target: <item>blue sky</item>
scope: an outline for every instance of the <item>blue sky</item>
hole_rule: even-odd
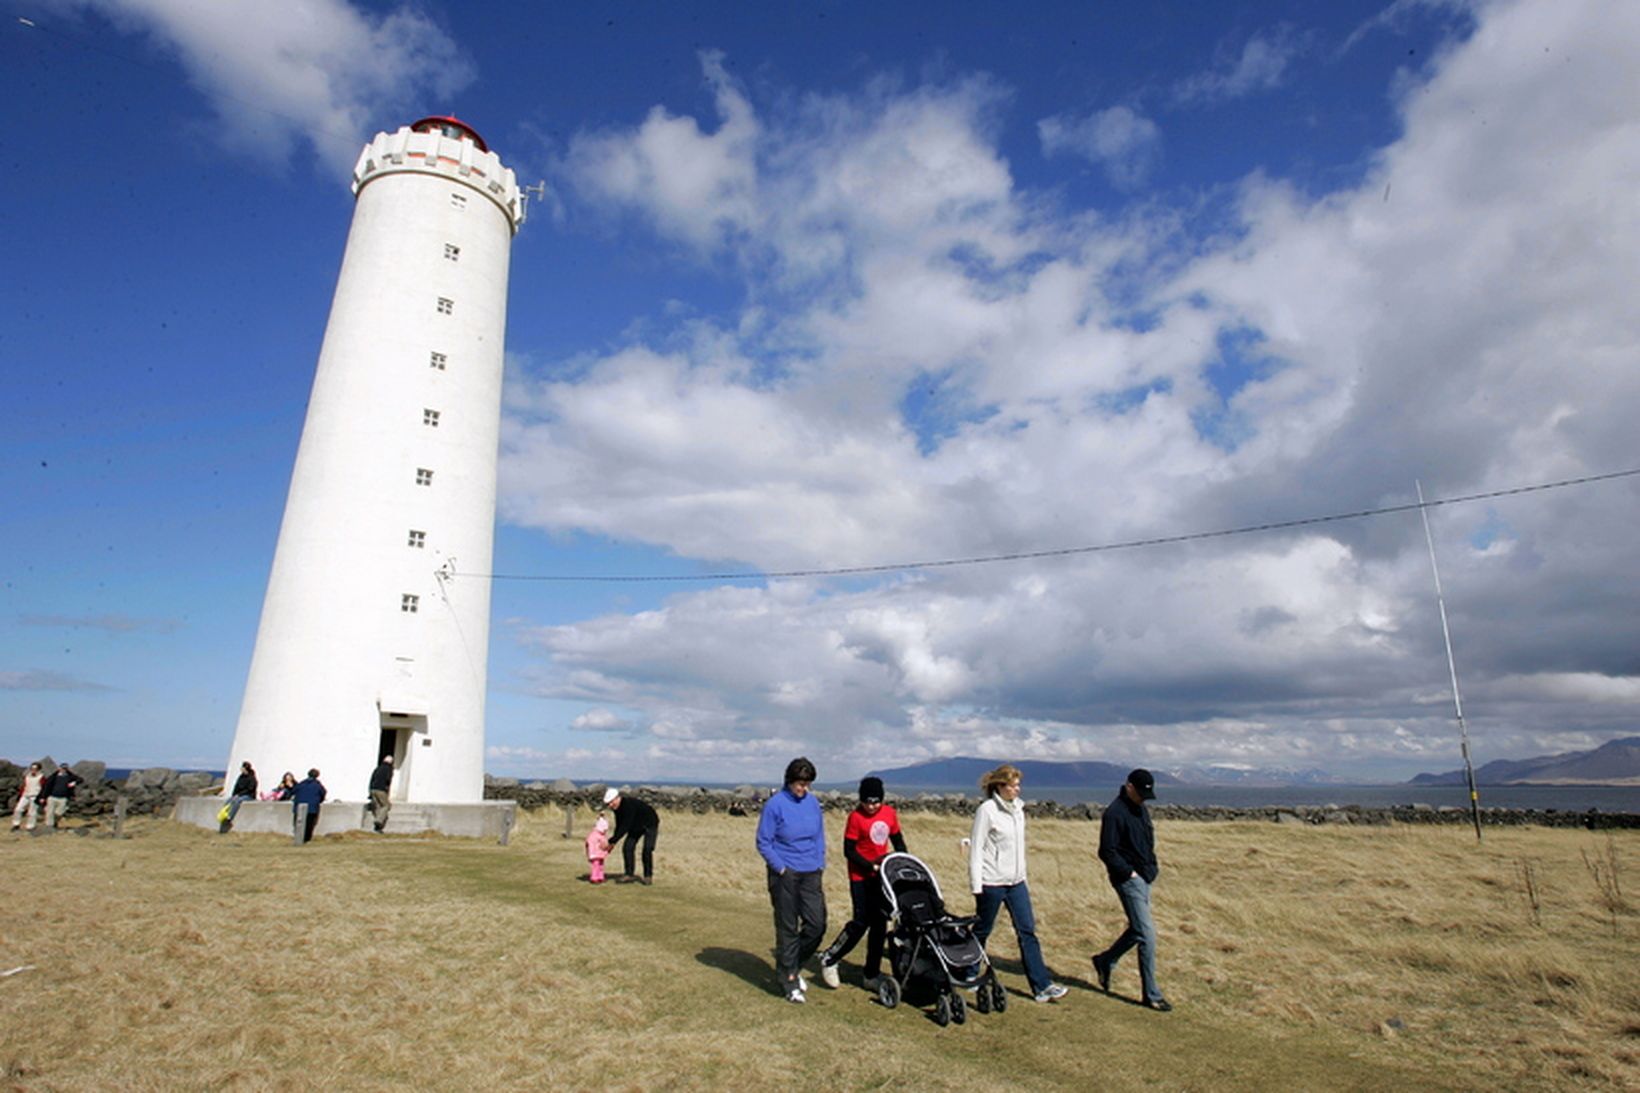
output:
[[[1037,550],[1208,530],[1409,501],[1417,477],[1438,498],[1633,467],[1640,223],[1640,8],[1599,1],[1097,5],[577,6],[0,0],[0,83],[16,117],[6,182],[11,270],[0,349],[10,390],[0,465],[6,569],[0,589],[0,754],[219,767],[229,747],[296,444],[351,210],[346,174],[364,141],[425,114],[452,112],[473,124],[523,180],[546,186],[513,250],[496,573],[557,577],[821,568]],[[831,779],[942,754],[1320,768],[1368,780],[1456,766],[1458,751],[1421,527],[1406,515],[1142,551],[830,580],[662,582],[496,581],[487,733],[493,773],[582,777],[766,778],[802,751]],[[1437,510],[1433,517],[1478,761],[1580,748],[1634,731],[1640,676],[1632,539],[1640,488],[1633,479]]]

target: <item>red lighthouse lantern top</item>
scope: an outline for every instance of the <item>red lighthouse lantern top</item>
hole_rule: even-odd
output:
[[[486,142],[472,127],[452,116],[429,116],[412,123],[410,127],[412,131],[426,133],[440,133],[453,139],[467,139],[472,141],[481,152],[489,152]]]

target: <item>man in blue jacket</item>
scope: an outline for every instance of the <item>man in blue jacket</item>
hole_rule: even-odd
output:
[[[767,864],[767,881],[775,919],[776,969],[783,995],[789,1002],[804,1003],[807,984],[800,973],[801,966],[820,948],[826,929],[826,906],[822,882],[826,851],[823,815],[819,801],[808,792],[817,772],[809,759],[800,757],[787,764],[783,789],[764,804],[756,836],[757,849]]]
[[[305,843],[310,841],[317,825],[321,806],[327,795],[327,791],[319,779],[320,772],[316,767],[307,772],[308,777],[296,785],[292,796],[293,818],[298,808],[303,805],[307,806],[306,822],[301,841]]]
[[[1111,969],[1129,949],[1138,946],[1143,1002],[1146,1007],[1163,1012],[1173,1009],[1156,984],[1155,963],[1156,934],[1150,908],[1150,891],[1159,871],[1154,849],[1154,829],[1144,802],[1155,797],[1153,774],[1143,768],[1133,770],[1115,799],[1102,814],[1098,856],[1106,866],[1109,879],[1117,893],[1127,919],[1127,928],[1106,951],[1091,958],[1101,991],[1108,993]]]

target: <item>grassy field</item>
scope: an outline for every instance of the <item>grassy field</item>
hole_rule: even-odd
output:
[[[1029,1000],[1005,923],[991,945],[1012,997],[1008,1011],[942,1030],[917,1009],[884,1010],[857,986],[859,949],[845,964],[843,990],[812,987],[808,1006],[786,1005],[773,992],[772,927],[750,819],[664,813],[655,887],[585,885],[579,840],[563,840],[561,815],[524,816],[509,846],[430,838],[328,837],[301,849],[273,836],[218,835],[156,820],[129,825],[130,837],[0,838],[8,911],[0,920],[0,971],[35,966],[0,979],[0,1089],[259,1089],[294,1083],[342,1089],[570,1088],[577,1089],[725,1088],[793,1079],[812,1089],[973,1088],[992,1082],[1027,1088],[1308,1089],[1640,1088],[1640,918],[1611,882],[1635,889],[1640,837],[1530,828],[1489,831],[1481,848],[1463,828],[1318,828],[1252,824],[1161,823],[1157,831],[1164,872],[1155,892],[1162,984],[1178,1009],[1164,1016],[1139,1007],[1133,958],[1118,968],[1111,998],[1094,991],[1088,958],[1120,930],[1120,908],[1091,855],[1092,823],[1033,821],[1030,875],[1047,959],[1072,994],[1053,1006]],[[965,821],[909,814],[906,837],[965,910],[958,843]],[[843,870],[827,870],[833,933],[848,911]]]

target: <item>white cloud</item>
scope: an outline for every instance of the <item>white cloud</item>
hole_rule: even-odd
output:
[[[1376,157],[1361,183],[1313,198],[1261,173],[1241,180],[1233,231],[1194,237],[1188,214],[1147,208],[1119,221],[1053,208],[1019,187],[997,148],[996,111],[1007,96],[985,83],[864,91],[811,102],[793,116],[745,117],[731,223],[757,229],[691,238],[667,194],[638,188],[629,199],[663,233],[736,253],[751,303],[729,323],[690,322],[581,364],[570,378],[521,378],[510,392],[503,455],[504,516],[514,523],[642,541],[685,556],[783,568],[981,555],[1229,527],[1408,500],[1417,477],[1433,497],[1610,469],[1633,462],[1629,408],[1640,400],[1632,287],[1640,278],[1640,216],[1625,181],[1640,173],[1640,10],[1595,3],[1498,4],[1400,100],[1404,135]],[[546,659],[538,693],[632,712],[642,725],[634,767],[700,773],[807,752],[839,775],[917,757],[962,753],[1316,766],[1445,767],[1455,750],[1440,633],[1418,521],[1401,517],[1074,559],[937,571],[841,586],[804,582],[680,592],[658,609],[533,629],[527,640]],[[1466,699],[1482,756],[1541,753],[1623,730],[1640,606],[1630,574],[1634,487],[1619,483],[1433,513]],[[648,124],[599,136],[616,160],[648,145]],[[1583,680],[1578,686],[1521,686],[1532,677]]]
[[[572,719],[571,728],[580,731],[625,733],[631,731],[633,727],[630,721],[621,718],[609,710],[601,707],[589,710]]]
[[[59,671],[39,669],[0,671],[0,690],[87,693],[107,693],[117,689],[107,685],[83,679]]]
[[[729,238],[741,237],[755,225],[757,207],[755,151],[760,128],[747,100],[726,71],[721,53],[705,52],[700,59],[720,117],[717,130],[707,135],[693,118],[674,116],[661,106],[654,107],[638,130],[578,135],[571,145],[566,168],[583,193],[613,204],[639,207],[647,211],[660,231],[708,251]]]
[[[53,627],[98,630],[113,634],[124,634],[145,631],[161,633],[170,633],[180,629],[181,623],[175,619],[139,618],[116,613],[95,616],[28,615],[20,617],[19,622],[26,626]]]
[[[1274,89],[1280,85],[1293,58],[1305,49],[1304,40],[1289,27],[1281,26],[1268,31],[1251,35],[1238,51],[1223,49],[1212,68],[1178,82],[1173,89],[1174,100],[1183,103],[1220,102]]]
[[[174,54],[218,116],[208,135],[266,162],[283,163],[307,144],[334,170],[348,170],[376,126],[408,123],[412,104],[428,92],[447,99],[473,81],[474,68],[448,36],[423,13],[405,5],[378,16],[343,0],[252,0],[233,4],[188,0],[70,0],[79,7],[100,12],[126,32],[146,34],[165,51]]]
[[[1159,156],[1161,136],[1159,126],[1128,106],[1119,105],[1082,117],[1062,114],[1040,120],[1037,127],[1044,154],[1050,156],[1066,152],[1078,155],[1103,168],[1111,183],[1121,189],[1134,189],[1145,181]]]

